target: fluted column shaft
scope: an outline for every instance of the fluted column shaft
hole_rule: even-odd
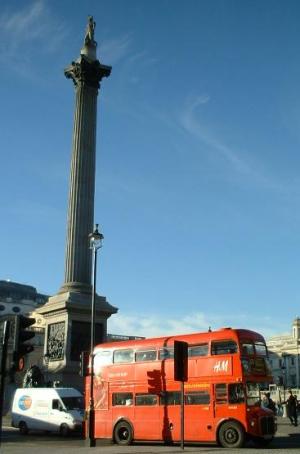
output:
[[[65,278],[61,291],[69,290],[83,292],[91,292],[91,275],[92,257],[88,241],[88,236],[93,230],[95,182],[96,140],[97,96],[101,78],[109,75],[111,68],[100,64],[98,60],[91,62],[82,55],[79,60],[71,64],[65,71],[65,75],[74,81],[76,93],[76,102],[74,120],[73,143],[71,166],[67,229],[67,236],[65,262]]]

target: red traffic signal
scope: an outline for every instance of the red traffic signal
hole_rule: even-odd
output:
[[[158,394],[161,390],[161,371],[157,369],[152,370],[147,372],[148,382],[148,392],[151,393]]]
[[[35,336],[35,332],[27,329],[34,324],[36,320],[33,318],[31,318],[20,315],[14,317],[14,328],[13,337],[14,341],[13,346],[13,366],[15,370],[20,371],[24,366],[24,356],[34,350],[34,346],[25,342],[31,339]]]

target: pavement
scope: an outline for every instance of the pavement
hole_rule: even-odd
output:
[[[172,445],[168,446],[161,443],[134,443],[129,446],[118,446],[106,440],[98,440],[95,448],[90,448],[88,441],[80,439],[78,436],[71,436],[67,438],[63,438],[52,434],[34,434],[27,436],[20,436],[17,429],[11,428],[9,415],[3,418],[3,431],[2,444],[0,450],[1,454],[41,454],[52,454],[56,452],[67,454],[73,454],[78,451],[87,452],[91,450],[96,453],[106,454],[155,454],[159,453],[168,454],[178,454],[181,450],[180,445]],[[269,447],[263,450],[269,453],[280,454],[300,453],[300,426],[296,427],[290,424],[289,418],[277,417],[278,429],[275,438]],[[215,445],[185,444],[184,451],[188,453],[197,453],[201,454],[212,453],[212,454],[233,452],[231,449],[221,448]],[[240,449],[235,449],[234,453],[254,454],[260,450],[250,444],[245,447]]]

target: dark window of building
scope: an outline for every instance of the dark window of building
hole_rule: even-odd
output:
[[[5,306],[1,304],[0,305],[0,311],[1,311],[5,310]]]
[[[233,340],[227,340],[223,341],[214,341],[212,342],[211,353],[213,355],[220,355],[237,353],[238,350],[236,342]]]
[[[133,404],[133,394],[131,393],[113,393],[112,396],[112,405],[115,406],[129,406]]]
[[[188,351],[188,355],[189,357],[200,356],[207,356],[208,354],[208,344],[206,343],[195,346],[189,347]]]
[[[13,312],[18,313],[21,311],[20,307],[14,306],[12,309]]]
[[[295,360],[293,356],[291,356],[291,365],[294,366],[295,364]]]
[[[185,396],[185,403],[188,405],[206,405],[210,403],[210,395],[208,390],[202,390],[204,391],[190,392],[186,393]]]
[[[157,405],[158,399],[157,395],[151,394],[137,394],[135,398],[135,402],[136,406],[152,406]]]

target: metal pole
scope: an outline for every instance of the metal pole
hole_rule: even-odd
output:
[[[184,406],[184,381],[182,381],[181,384],[181,449],[184,450]]]
[[[3,336],[2,343],[1,348],[2,346],[1,368],[1,372],[0,393],[0,445],[1,447],[2,431],[2,420],[4,405],[4,395],[5,381],[6,371],[7,349],[9,335],[9,332],[10,322],[6,320],[3,325]]]
[[[97,260],[97,248],[93,245],[93,285],[92,296],[91,319],[91,334],[90,357],[90,397],[89,420],[89,429],[90,447],[96,447],[95,432],[95,419],[94,396],[94,357],[95,335],[95,311],[96,289],[96,282]]]

